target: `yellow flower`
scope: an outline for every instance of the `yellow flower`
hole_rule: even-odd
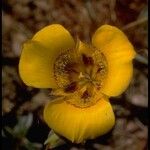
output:
[[[132,61],[136,54],[133,47],[124,34],[124,33],[114,26],[106,25],[101,26],[93,35],[91,45],[86,44],[78,40],[75,42],[69,32],[62,26],[57,24],[53,24],[44,28],[35,34],[32,39],[24,44],[19,65],[19,72],[22,79],[26,85],[41,88],[53,88],[52,95],[56,95],[57,99],[48,103],[44,110],[44,118],[49,127],[53,129],[57,133],[72,141],[72,142],[79,143],[84,141],[87,139],[92,139],[104,134],[110,130],[114,126],[115,120],[114,114],[110,103],[108,97],[120,95],[126,89],[130,82],[133,70]]]

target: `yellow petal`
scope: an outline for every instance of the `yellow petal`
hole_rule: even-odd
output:
[[[136,54],[132,45],[129,41],[125,34],[122,31],[115,27],[108,25],[103,25],[96,31],[92,38],[92,42],[95,47],[101,51],[102,51],[106,58],[108,65],[108,73],[106,81],[103,85],[102,90],[102,92],[109,96],[116,96],[121,94],[128,86],[131,80],[133,68],[132,64],[132,60],[135,56],[135,54]]]
[[[59,51],[67,50],[71,49],[74,45],[75,44],[73,39],[69,32],[61,25],[57,24],[52,24],[54,25],[50,25],[45,27],[38,32],[34,35],[33,40],[38,41],[44,45],[46,47],[51,49],[51,53],[54,55],[58,53],[59,53]]]
[[[50,62],[49,55],[49,51],[38,42],[34,41],[28,41],[23,45],[23,49],[20,60],[19,65],[19,71],[21,79],[25,82],[24,83],[28,85],[29,86],[31,86],[39,88],[47,88],[51,87],[56,86],[55,80],[54,80],[52,72],[50,69],[52,67]]]
[[[59,101],[51,102],[45,107],[44,112],[44,118],[50,128],[52,128],[55,132],[76,143],[80,143],[88,139],[93,139],[108,132],[113,126],[115,122],[115,119],[114,114],[112,108],[108,100],[106,99],[101,99],[94,105],[90,107],[84,108],[82,108],[76,107],[64,101]]]
[[[39,88],[55,88],[58,86],[57,85],[54,78],[54,63],[57,57],[63,52],[74,47],[74,42],[71,36],[67,30],[63,27],[60,25],[55,24],[46,27],[41,30],[35,34],[35,35],[31,41],[27,42],[23,45],[23,48],[19,64],[19,69],[20,75],[25,84],[29,86],[31,86]]]
[[[110,70],[109,68],[108,74],[104,83],[103,84],[101,91],[102,92],[109,96],[115,96],[119,95],[124,91],[126,90],[132,78],[133,71],[133,67],[132,62],[129,62],[121,65],[121,63],[119,66],[118,62],[119,63],[118,61],[117,64],[113,63],[112,64],[111,66],[110,64]]]

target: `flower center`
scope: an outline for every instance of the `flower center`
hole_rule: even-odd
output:
[[[97,101],[101,99],[102,95],[100,92],[102,86],[107,74],[107,62],[105,57],[102,52],[93,48],[91,54],[79,51],[78,49],[72,50],[66,51],[68,52],[63,53],[56,59],[54,67],[54,72],[56,81],[60,89],[56,89],[52,91],[52,93],[60,97],[58,98],[62,98],[67,101],[66,102],[76,106],[77,107],[88,107],[95,104]]]

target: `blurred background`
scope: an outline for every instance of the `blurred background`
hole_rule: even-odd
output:
[[[54,148],[57,150],[147,150],[148,127],[148,81],[147,83],[148,71],[147,67],[148,63],[148,41],[147,37],[148,32],[147,15],[147,0],[63,0],[2,0],[2,58],[3,56],[2,65],[2,150],[41,150],[50,149],[49,146],[45,146],[44,142],[47,138],[48,134],[50,130],[44,121],[42,115],[44,106],[49,99],[48,94],[48,90],[39,89],[28,87],[22,82],[18,74],[18,66],[19,58],[21,53],[22,43],[31,38],[39,30],[45,26],[54,23],[62,24],[74,37],[78,36],[82,41],[89,42],[94,31],[100,26],[107,23],[108,24],[116,26],[124,31],[134,46],[138,56],[134,60],[134,74],[133,79],[129,87],[124,94],[116,98],[111,98],[111,102],[116,116],[116,125],[109,133],[94,140],[89,140],[83,145],[78,145],[67,142],[67,144]]]

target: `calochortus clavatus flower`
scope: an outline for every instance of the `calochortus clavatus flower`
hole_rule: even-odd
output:
[[[114,26],[104,25],[97,29],[92,38],[91,44],[86,44],[78,40],[75,41],[67,30],[62,26],[58,24],[54,24],[44,28],[35,34],[32,39],[24,44],[19,64],[19,72],[23,81],[26,85],[38,88],[53,88],[51,95],[55,95],[56,99],[47,104],[44,109],[44,119],[50,128],[60,135],[76,143],[80,143],[86,140],[95,138],[108,132],[115,125],[115,119],[111,104],[110,103],[108,98],[112,96],[117,96],[124,92],[130,83],[133,71],[132,59],[134,58],[136,54],[132,45],[127,38],[124,33]]]

